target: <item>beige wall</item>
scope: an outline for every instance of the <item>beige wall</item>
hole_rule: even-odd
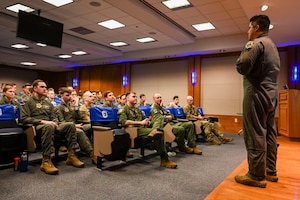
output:
[[[22,90],[22,86],[26,83],[32,83],[38,77],[38,73],[34,71],[30,71],[21,69],[5,67],[1,67],[0,65],[0,87],[2,83],[15,83],[17,86],[17,92],[19,92]]]
[[[153,102],[152,98],[153,94],[157,92],[161,94],[163,100],[163,104],[166,105],[171,101],[174,95],[178,95],[180,99],[180,105],[184,105],[187,94],[188,88],[188,78],[187,71],[188,61],[184,60],[176,61],[162,62],[143,64],[135,64],[132,66],[131,77],[131,90],[136,92],[138,95],[142,93],[146,94],[147,102],[151,103]]]
[[[242,90],[242,76],[237,73],[235,66],[235,61],[237,58],[237,56],[229,56],[227,57],[222,57],[206,58],[202,59],[201,66],[201,105],[203,108],[205,113],[227,115],[237,115],[237,113],[242,113],[242,101],[243,97]]]
[[[237,73],[235,66],[235,62],[238,56],[225,56],[223,57],[215,57],[203,58],[201,61],[201,105],[203,108],[205,113],[224,115],[242,115],[243,87],[243,77]],[[153,93],[158,92],[162,94],[164,106],[169,103],[174,95],[178,95],[180,98],[180,105],[185,105],[185,99],[187,95],[187,85],[188,81],[187,77],[188,65],[187,61],[182,60],[180,61],[174,61],[158,63],[140,64],[134,64],[132,68],[132,91],[136,91],[137,94],[144,93],[146,94],[148,102],[152,102],[152,97]],[[280,52],[281,64],[281,70],[278,79],[278,84],[280,91],[287,82],[287,52]]]

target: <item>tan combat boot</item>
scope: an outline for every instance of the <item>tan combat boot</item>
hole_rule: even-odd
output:
[[[127,150],[126,157],[129,158],[133,158],[134,156],[132,152],[128,151]]]
[[[73,149],[69,151],[68,156],[66,163],[66,164],[71,165],[75,166],[73,167],[77,167],[79,168],[84,167],[84,163],[79,160],[75,154],[75,150]]]
[[[163,132],[158,130],[159,129],[154,129],[148,134],[148,138],[153,140],[161,138],[163,136]]]
[[[208,141],[208,144],[215,145],[220,145],[222,143],[214,139],[210,141]]]
[[[66,146],[61,146],[60,148],[59,146],[59,151],[62,152],[67,152],[67,150]]]
[[[202,155],[202,151],[196,147],[193,148],[193,153],[198,155]]]
[[[172,168],[173,169],[177,167],[177,164],[176,163],[171,161],[172,160],[166,159],[162,159],[161,162],[160,166],[168,168]]]
[[[233,138],[227,138],[225,137],[221,139],[222,144],[224,144],[230,142],[234,140]]]
[[[268,173],[266,176],[266,180],[269,181],[274,182],[278,182],[278,176],[274,175],[268,175]]]
[[[239,183],[250,186],[258,187],[262,188],[266,188],[267,183],[266,182],[265,180],[260,180],[262,181],[256,180],[255,180],[251,178],[247,175],[239,176],[238,174],[236,177],[235,175],[235,180],[238,184]]]
[[[91,151],[90,153],[90,157],[92,161],[92,163],[97,165],[97,156],[94,155],[94,151]]]
[[[58,174],[59,170],[54,166],[51,160],[51,157],[47,155],[45,155],[42,160],[42,163],[40,167],[40,170],[45,172],[47,174],[54,175]]]
[[[184,147],[179,147],[179,151],[189,154],[193,154],[194,153],[194,149],[193,148],[182,146]]]

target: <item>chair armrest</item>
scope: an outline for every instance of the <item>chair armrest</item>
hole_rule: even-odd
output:
[[[202,132],[201,128],[202,124],[201,120],[197,120],[193,122],[194,124],[195,129],[195,133],[198,135],[202,133]]]
[[[170,142],[170,143],[174,141],[176,137],[172,131],[172,128],[170,124],[168,123],[164,126],[163,131],[164,129],[164,138],[165,142]]]
[[[83,120],[77,120],[78,123],[87,124],[91,123],[89,122],[91,121]]]
[[[186,119],[177,118],[178,121],[181,122],[188,122],[190,120]]]
[[[34,124],[25,124],[19,123],[18,125],[23,129],[25,134],[26,134],[27,140],[27,151],[31,152],[35,152],[37,146],[35,142],[36,131],[34,126],[32,125]]]
[[[93,126],[93,132],[94,154],[95,156],[104,157],[104,155],[108,155],[112,153],[111,143],[112,143],[114,139],[113,130],[107,127],[95,126]]]
[[[19,126],[23,128],[30,127],[34,125],[32,124],[24,124],[21,122],[19,122],[18,125]]]
[[[137,128],[137,127],[128,126],[125,130],[130,136],[131,142],[131,148],[134,148],[135,145],[134,144],[135,137],[136,138],[138,137]]]
[[[97,131],[104,131],[111,130],[111,128],[110,127],[98,126],[92,126],[93,129]]]

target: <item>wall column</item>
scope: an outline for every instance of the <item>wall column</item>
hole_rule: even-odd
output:
[[[191,56],[189,57],[188,68],[188,95],[193,96],[194,100],[194,105],[198,107],[199,105],[200,107],[201,97],[201,56],[197,55],[199,56]],[[192,83],[192,73],[195,73],[195,84]]]
[[[287,47],[288,49],[288,71],[287,75],[288,75],[287,79],[288,81],[288,85],[290,89],[300,89],[300,46],[298,45],[296,46],[291,46]],[[294,80],[293,73],[294,75],[294,67],[297,66],[298,68],[298,80]]]

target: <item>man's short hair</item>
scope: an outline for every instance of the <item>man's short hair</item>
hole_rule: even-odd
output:
[[[17,84],[13,83],[6,83],[5,86],[8,86],[6,85],[11,86],[15,86]]]
[[[6,84],[3,89],[3,93],[5,93],[7,90],[12,89],[13,89],[13,86],[8,84]]]
[[[48,88],[48,91],[53,91],[54,93],[54,88]]]
[[[110,92],[111,93],[113,92],[109,90],[108,90],[104,92],[103,96],[106,98]]]
[[[32,87],[36,87],[40,82],[44,82],[44,81],[40,79],[37,79],[32,83]]]
[[[253,16],[250,20],[250,22],[254,24],[255,25],[259,25],[259,30],[264,32],[268,32],[269,31],[270,21],[269,17],[265,15],[257,15]]]
[[[67,93],[71,94],[72,91],[67,87],[62,87],[60,88],[59,89],[59,94],[62,95],[65,93]]]
[[[138,97],[142,98],[142,97],[147,95],[144,94],[140,94],[140,96]]]
[[[136,92],[129,92],[131,91],[127,92],[126,95],[125,93],[126,97],[130,95],[131,94],[137,95],[136,94]]]
[[[173,101],[174,100],[180,97],[176,95],[173,97]]]
[[[26,88],[27,86],[31,86],[31,84],[29,83],[25,83],[22,87],[22,88]]]

